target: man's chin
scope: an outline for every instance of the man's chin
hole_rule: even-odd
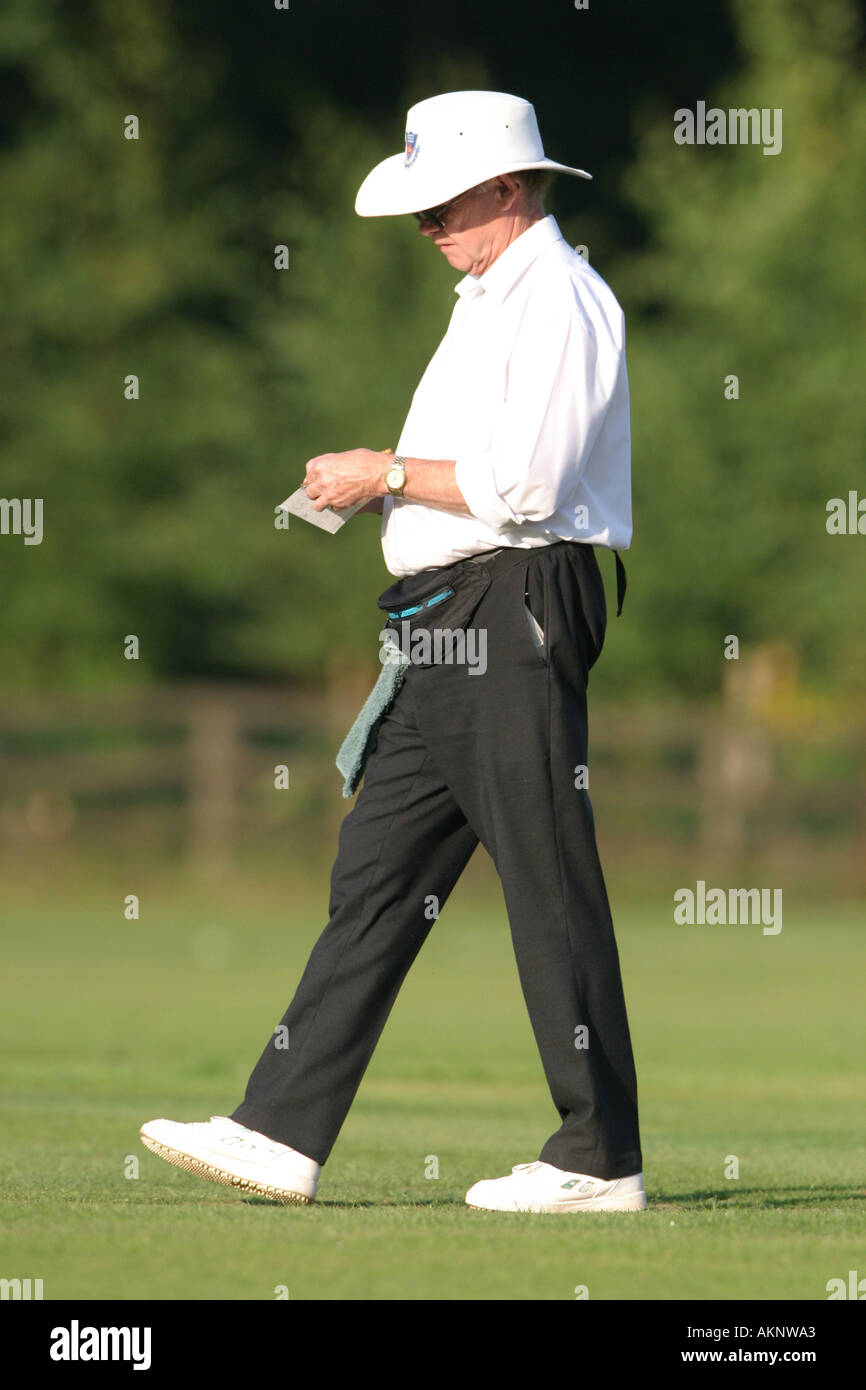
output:
[[[468,269],[469,259],[459,248],[452,243],[439,243],[438,248],[442,255],[447,259],[453,268],[460,270],[464,270]]]

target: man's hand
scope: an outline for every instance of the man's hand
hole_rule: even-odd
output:
[[[321,511],[330,506],[338,510],[382,496],[387,490],[383,477],[393,461],[392,454],[365,449],[357,449],[338,453],[329,453],[315,457],[306,463],[306,478],[303,485],[315,509]]]

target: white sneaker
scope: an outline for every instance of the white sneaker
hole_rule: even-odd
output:
[[[283,1204],[308,1204],[314,1202],[321,1166],[313,1160],[226,1117],[214,1116],[206,1123],[178,1123],[161,1118],[147,1123],[140,1129],[140,1138],[146,1147],[169,1162],[203,1178],[229,1185]]]
[[[466,1195],[466,1204],[474,1208],[501,1211],[525,1211],[547,1213],[567,1213],[598,1210],[617,1211],[641,1210],[646,1208],[647,1200],[641,1173],[621,1179],[608,1181],[584,1174],[567,1172],[541,1161],[514,1166],[510,1176],[477,1182]]]

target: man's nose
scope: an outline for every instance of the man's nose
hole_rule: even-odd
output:
[[[432,235],[437,230],[435,226],[432,222],[425,220],[418,223],[418,231],[423,235]]]

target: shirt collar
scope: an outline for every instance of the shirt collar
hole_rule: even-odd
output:
[[[531,263],[553,242],[563,239],[555,218],[551,213],[533,224],[510,244],[480,277],[466,275],[455,287],[455,292],[465,300],[472,300],[483,296],[491,301],[501,303]]]

